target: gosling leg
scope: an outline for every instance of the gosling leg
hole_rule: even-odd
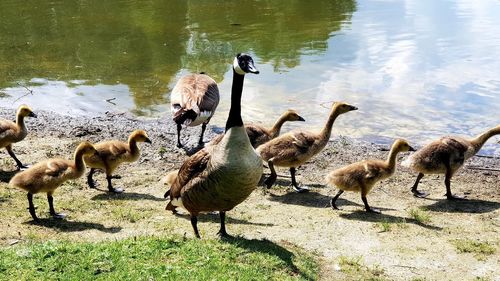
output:
[[[335,203],[337,199],[341,196],[342,193],[343,195],[344,190],[339,190],[337,194],[331,199],[330,206],[331,204],[332,209],[336,210],[340,210],[336,205],[336,203]]]
[[[123,188],[115,188],[112,186],[112,182],[110,181],[114,178],[113,177],[112,175],[107,175],[106,177],[108,185],[108,188],[109,192],[116,193],[122,193],[124,191]]]
[[[197,224],[197,216],[193,215],[191,215],[191,224],[193,228],[195,235],[198,239],[201,239],[198,229]]]
[[[18,170],[23,170],[28,168],[28,166],[27,165],[23,165],[21,161],[17,158],[12,149],[12,145],[11,144],[5,147],[9,155],[13,158],[16,163]]]
[[[273,161],[268,161],[268,165],[271,172],[271,175],[263,182],[265,183],[267,188],[270,189],[275,182],[277,177],[276,170],[275,172],[274,166],[272,162]]]
[[[39,221],[38,217],[36,215],[35,208],[33,202],[33,194],[30,192],[28,192],[27,195],[29,206],[29,212],[32,217],[34,221]]]
[[[93,176],[96,170],[95,168],[91,168],[87,176],[87,183],[90,189],[95,189],[96,187],[96,182],[97,181],[93,180]]]
[[[454,195],[451,193],[451,178],[453,173],[452,173],[451,169],[447,168],[445,176],[446,195],[447,199],[450,200],[462,200],[466,198],[464,196],[460,196]]]
[[[62,219],[66,216],[64,214],[56,213],[53,204],[53,197],[51,193],[47,193],[47,197],[49,205],[49,212],[52,217],[56,219]]]
[[[363,187],[361,194],[361,197],[365,207],[365,209],[367,212],[376,213],[381,213],[381,211],[377,209],[373,208],[372,209],[369,205],[366,197],[367,193]]]
[[[428,196],[429,195],[428,193],[417,190],[418,185],[420,181],[424,176],[424,174],[423,173],[419,173],[417,176],[416,180],[413,186],[412,187],[411,191],[414,195],[415,197],[424,198]]]
[[[220,238],[227,238],[231,236],[226,232],[225,223],[225,213],[224,211],[220,211],[219,213],[220,215],[220,224],[221,224],[219,232],[216,234],[218,234]]]
[[[182,127],[182,125],[181,124],[177,124],[177,147],[179,148],[183,147],[183,146],[180,141],[180,134]]]
[[[297,183],[296,180],[295,176],[296,172],[296,168],[295,167],[291,167],[290,170],[292,184],[292,188],[298,193],[308,192],[307,191],[309,190],[305,188],[300,188]]]

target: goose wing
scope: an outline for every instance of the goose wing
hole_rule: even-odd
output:
[[[185,192],[193,188],[201,181],[207,176],[206,169],[211,156],[207,149],[202,149],[187,159],[183,164],[179,170],[178,174],[170,190],[170,198],[173,199],[178,198]]]
[[[114,161],[121,158],[126,155],[128,151],[127,149],[127,145],[120,143],[115,142],[111,142],[109,143],[105,143],[97,145],[96,144],[96,148],[98,152],[100,157],[104,160],[110,161]]]
[[[45,174],[52,177],[58,177],[63,174],[67,170],[69,166],[68,165],[65,161],[61,161],[57,159],[53,159],[46,162],[46,165]]]
[[[5,138],[13,133],[13,126],[12,126],[14,123],[10,121],[6,120],[0,120],[0,139],[1,139]]]
[[[219,102],[219,91],[216,82],[208,76],[203,74],[193,74],[184,76],[180,79],[172,91],[171,100],[172,109],[174,112],[174,118],[191,110],[198,115],[201,113],[206,112],[205,114],[212,114],[215,110]]]
[[[315,138],[310,134],[306,132],[301,131],[297,131],[292,134],[293,138],[292,144],[302,151],[306,151],[312,146],[315,141]]]
[[[270,140],[271,138],[268,133],[268,131],[264,128],[258,125],[252,124],[245,124],[245,126],[246,132],[250,140],[252,147],[256,147]]]

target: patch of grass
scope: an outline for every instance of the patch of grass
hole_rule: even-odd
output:
[[[466,239],[458,239],[451,242],[455,247],[458,253],[472,253],[477,259],[482,260],[486,259],[486,256],[494,254],[496,250],[494,246],[487,242],[483,242],[474,240]]]
[[[340,256],[338,260],[338,263],[341,271],[347,275],[355,280],[370,280],[374,281],[377,280],[384,280],[384,269],[377,265],[370,267],[364,265],[363,260],[361,256],[356,257],[352,257]]]
[[[431,221],[431,218],[430,213],[424,210],[417,208],[413,208],[408,211],[408,213],[410,216],[412,218],[417,222],[421,224],[425,224]]]
[[[390,222],[386,220],[381,221],[383,222],[378,223],[378,225],[381,229],[381,232],[387,232],[391,231],[391,229],[392,227]]]
[[[186,240],[179,237],[165,238],[144,237],[137,239],[129,239],[118,241],[93,243],[87,242],[79,243],[63,241],[55,242],[31,243],[0,250],[0,280],[18,280],[29,279],[54,280],[58,279],[69,280],[181,280],[187,278],[194,280],[228,280],[232,279],[247,280],[312,280],[317,278],[318,266],[316,260],[306,253],[293,246],[284,247],[265,240],[247,240],[240,237],[223,241],[213,240]]]

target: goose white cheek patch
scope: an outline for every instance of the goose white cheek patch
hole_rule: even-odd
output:
[[[233,62],[233,68],[237,74],[244,75],[245,73],[241,68],[239,65],[238,60],[236,57]]]

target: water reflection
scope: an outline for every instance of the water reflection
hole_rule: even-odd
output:
[[[405,137],[420,144],[443,134],[473,135],[498,124],[500,107],[500,79],[497,72],[500,67],[500,36],[498,32],[500,8],[496,0],[473,1],[395,0],[327,1],[198,1],[145,1],[123,0],[101,1],[23,1],[5,0],[0,2],[0,101],[13,108],[23,101],[41,109],[53,106],[56,111],[131,111],[138,115],[159,116],[168,113],[168,96],[173,85],[184,73],[205,71],[220,83],[222,99],[212,124],[223,126],[227,114],[231,79],[230,64],[235,53],[245,51],[254,54],[261,75],[248,77],[245,83],[243,109],[244,119],[269,125],[287,108],[296,108],[313,128],[322,126],[328,113],[329,101],[344,100],[358,106],[360,111],[341,117],[333,133],[375,139]],[[27,86],[35,92],[12,105],[14,100],[27,92],[21,84]],[[488,145],[485,153],[500,153],[498,145]],[[285,124],[286,130],[302,124]],[[104,100],[114,98],[114,106]]]

